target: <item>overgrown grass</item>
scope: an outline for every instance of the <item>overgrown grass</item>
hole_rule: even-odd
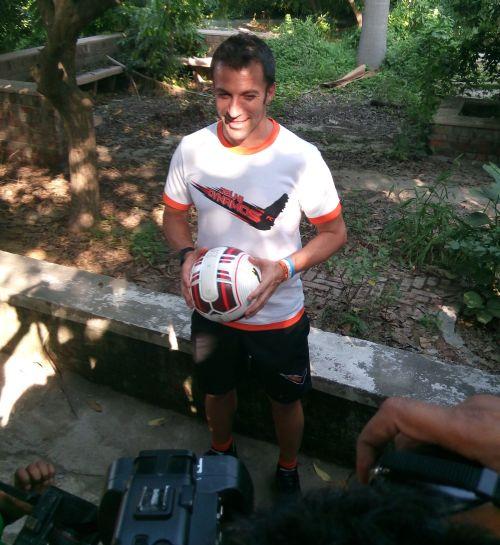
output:
[[[303,93],[315,87],[320,83],[337,78],[351,70],[355,63],[355,49],[347,40],[339,38],[330,39],[330,29],[325,20],[321,18],[314,20],[310,17],[304,20],[293,19],[288,16],[278,30],[280,36],[268,42],[276,58],[277,71],[276,78],[278,83],[275,104],[275,108],[279,108],[289,101],[296,99]]]

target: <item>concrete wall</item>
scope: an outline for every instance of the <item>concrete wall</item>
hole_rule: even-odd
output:
[[[181,298],[170,294],[150,291],[129,282],[0,251],[0,351],[11,353],[20,346],[48,354],[57,367],[74,369],[89,378],[155,404],[198,416],[202,414],[201,398],[195,379],[195,369],[190,357],[190,312]],[[309,339],[313,388],[305,401],[306,425],[304,448],[306,452],[345,464],[352,464],[356,436],[382,400],[391,395],[407,396],[439,404],[454,404],[475,393],[500,394],[500,376],[457,365],[450,365],[416,354],[312,328]],[[249,379],[240,388],[240,405],[237,429],[243,433],[272,440],[274,436],[268,402],[264,393]]]
[[[35,83],[0,80],[0,162],[6,162],[14,160],[24,163],[37,164],[45,166],[56,166],[66,160],[66,150],[64,133],[61,121],[56,112],[44,97],[36,91]]]
[[[36,85],[32,82],[31,71],[42,48],[38,47],[0,55],[0,108],[0,161],[5,162],[13,160],[21,163],[36,164],[42,166],[57,166],[67,161],[67,149],[62,124],[56,112],[44,97],[36,91]],[[113,56],[117,50],[121,34],[112,34],[78,39],[76,64],[79,72],[110,65],[107,55]]]
[[[118,43],[122,35],[116,32],[115,34],[94,36],[79,39],[77,43],[76,65],[78,71],[86,70],[108,64],[110,64],[105,55],[113,56],[118,50]],[[31,68],[37,62],[37,58],[43,46],[6,53],[0,55],[0,79],[20,81],[33,81],[31,74]]]
[[[238,33],[238,30],[219,30],[199,29],[198,32],[204,39],[209,48],[206,56],[211,56],[217,47],[225,40],[229,37],[233,35]],[[260,32],[255,32],[256,35],[263,39],[273,38],[275,34],[268,32],[264,33]]]

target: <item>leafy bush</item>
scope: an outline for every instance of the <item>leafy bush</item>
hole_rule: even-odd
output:
[[[498,22],[500,15],[500,3],[496,0],[472,0],[476,9],[472,9],[470,0],[399,0],[391,11],[389,17],[387,55],[382,71],[375,77],[360,82],[357,87],[374,98],[402,106],[404,112],[410,121],[397,138],[395,145],[395,157],[426,153],[426,140],[430,120],[441,98],[474,84],[487,85],[495,82],[500,60],[500,42],[498,38]]]
[[[500,173],[500,169],[491,163],[485,168],[495,176],[495,182],[485,189],[475,191],[488,201],[483,211],[466,214],[462,214],[448,202],[446,186],[443,179],[434,187],[416,188],[413,196],[401,205],[401,216],[388,225],[387,234],[390,242],[411,265],[421,266],[431,264],[449,271],[451,276],[457,279],[465,289],[464,298],[464,313],[475,316],[478,321],[485,324],[495,318],[500,318]]]
[[[178,57],[184,55],[196,55],[202,51],[203,40],[196,31],[196,29],[204,15],[206,4],[203,0],[172,0],[168,2],[164,0],[147,0],[143,7],[125,4],[123,9],[128,19],[126,37],[123,43],[128,59],[128,63],[134,68],[158,79],[174,75],[179,69]]]
[[[45,40],[45,33],[36,6],[36,0],[21,0],[17,2],[12,2],[8,0],[0,0],[0,13],[2,14],[0,18],[0,53],[36,46],[43,44]]]
[[[258,16],[271,17],[281,17],[288,13],[294,17],[301,17],[312,16],[328,12],[336,18],[352,18],[352,11],[346,0],[316,0],[313,2],[305,2],[302,0],[219,0],[219,6],[216,13],[216,17],[234,18]]]
[[[278,29],[279,37],[273,39],[268,42],[276,58],[277,72],[277,104],[281,101],[296,98],[303,92],[323,81],[334,79],[352,68],[355,58],[355,51],[351,46],[339,39],[332,41],[328,39],[330,31],[328,23],[324,17],[320,17],[315,20],[309,16],[306,20],[293,19],[288,14],[284,22]]]

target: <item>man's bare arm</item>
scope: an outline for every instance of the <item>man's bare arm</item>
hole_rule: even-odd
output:
[[[446,407],[429,404],[406,398],[390,398],[383,403],[374,417],[370,420],[362,431],[357,442],[357,474],[360,482],[368,482],[369,471],[374,465],[381,452],[388,443],[401,438],[415,442],[435,444],[500,472],[500,398],[494,396],[478,395],[470,398],[464,402],[452,407]]]
[[[163,218],[163,229],[164,235],[170,247],[176,250],[191,246],[194,246],[192,236],[191,228],[188,221],[188,210],[179,210],[169,206],[165,206]]]
[[[183,210],[179,210],[165,205],[163,220],[163,229],[164,235],[168,243],[173,249],[178,250],[189,247],[194,247],[191,229],[188,219],[188,212]],[[181,269],[181,291],[187,305],[191,308],[195,307],[190,292],[190,275],[193,264],[204,249],[197,249],[192,252],[187,253]]]
[[[347,229],[341,213],[333,220],[316,226],[318,234],[306,244],[303,248],[292,255],[296,271],[301,271],[306,270],[317,264],[324,262],[342,248],[347,241]]]
[[[296,272],[302,271],[326,260],[343,246],[347,240],[347,233],[345,224],[341,214],[336,218],[329,222],[317,225],[318,234],[302,248],[290,256],[293,260]],[[262,275],[262,280],[258,288],[250,294],[249,299],[252,303],[245,314],[247,318],[256,314],[266,303],[283,280],[283,273],[277,261],[257,258],[253,258],[252,262],[260,268]]]

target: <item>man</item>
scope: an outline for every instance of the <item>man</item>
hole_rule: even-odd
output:
[[[302,438],[304,418],[300,399],[311,385],[307,338],[309,331],[309,322],[304,312],[302,288],[298,273],[326,260],[346,243],[346,230],[337,193],[329,170],[317,149],[299,138],[267,116],[267,109],[275,94],[275,63],[271,50],[263,41],[253,35],[237,34],[221,44],[214,54],[211,67],[218,122],[184,138],[173,156],[165,187],[164,231],[169,244],[178,251],[181,262],[181,289],[187,304],[194,307],[189,290],[191,268],[204,247],[232,246],[248,252],[261,271],[261,284],[249,297],[251,304],[242,319],[223,325],[210,322],[194,311],[192,318],[192,339],[199,378],[206,395],[205,405],[212,443],[209,454],[236,454],[232,433],[232,423],[237,404],[235,388],[246,359],[263,385],[270,400],[280,452],[276,474],[278,493],[294,495],[300,492],[297,457]],[[301,248],[299,225],[302,211],[317,228],[317,236]],[[186,215],[190,206],[195,206],[198,213],[197,251]]]

